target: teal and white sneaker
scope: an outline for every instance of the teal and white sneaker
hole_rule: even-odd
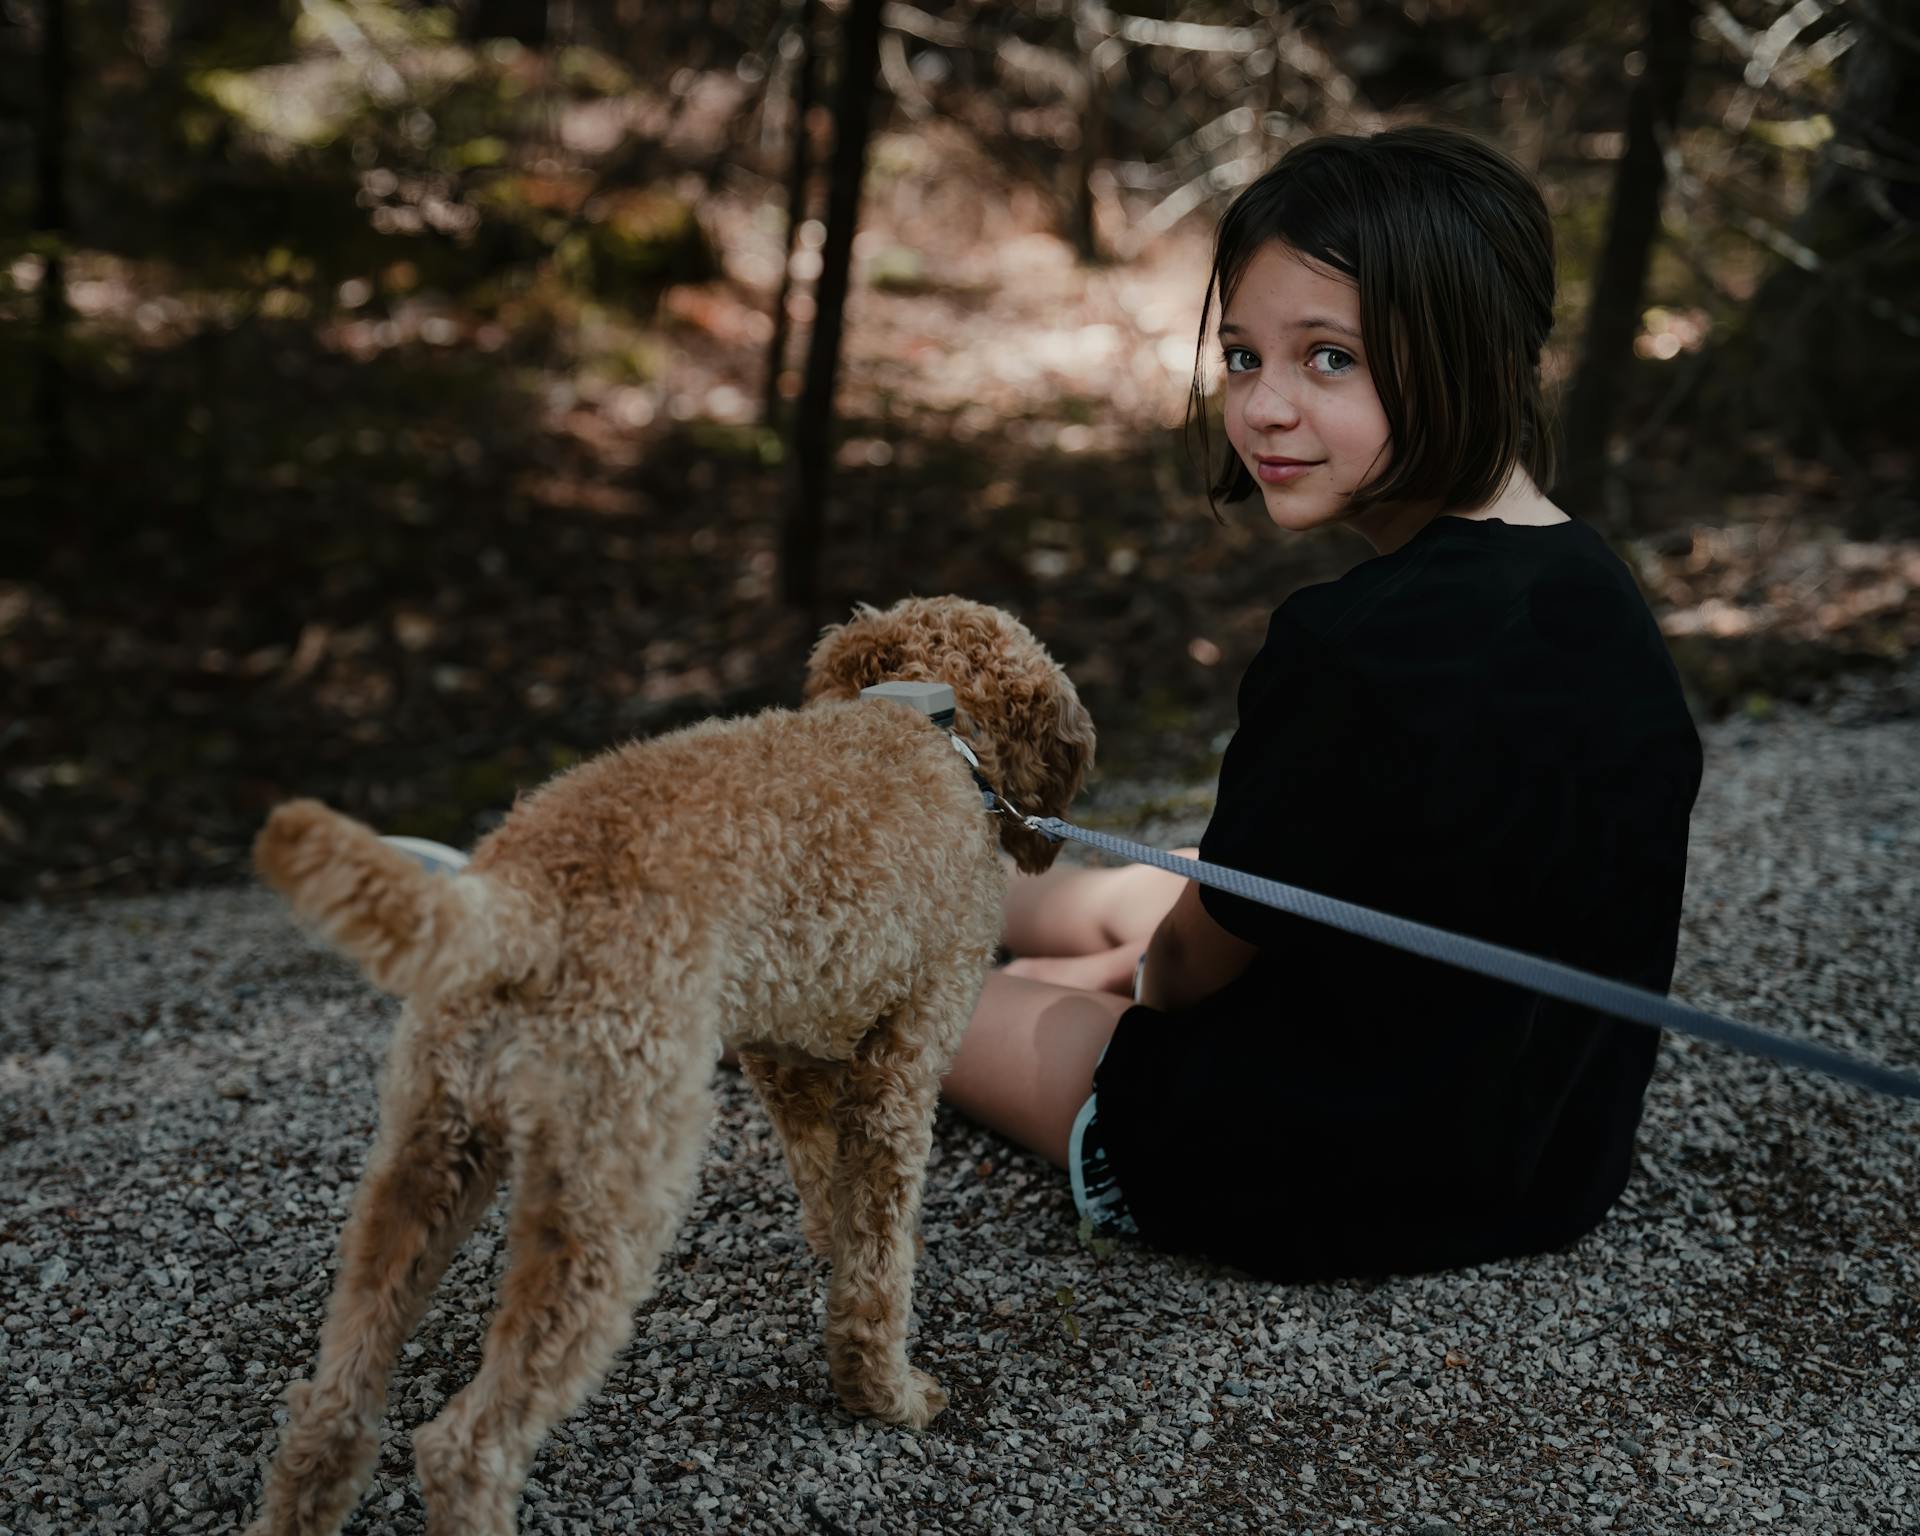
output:
[[[409,836],[389,835],[383,837],[383,841],[411,855],[429,872],[439,874],[454,874],[464,868],[469,861],[467,854],[437,842]]]

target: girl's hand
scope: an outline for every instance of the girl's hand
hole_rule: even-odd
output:
[[[1132,998],[1136,966],[1145,946],[1139,943],[1127,943],[1105,951],[1076,956],[1028,957],[1014,960],[1003,968],[1001,973],[1089,991],[1108,992]]]

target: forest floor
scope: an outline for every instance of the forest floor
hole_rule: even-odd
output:
[[[944,589],[1013,608],[1040,634],[1080,687],[1102,735],[1092,807],[1139,802],[1145,785],[1204,786],[1234,721],[1234,688],[1276,605],[1296,586],[1337,576],[1370,552],[1344,530],[1288,539],[1243,506],[1213,519],[1182,426],[1208,248],[1191,221],[1130,259],[1088,268],[1050,231],[1046,199],[1009,181],[959,131],[935,126],[876,139],[856,263],[818,613],[781,607],[776,556],[788,474],[782,440],[757,421],[784,225],[776,186],[740,169],[708,188],[700,214],[720,267],[711,280],[668,286],[639,307],[593,301],[539,274],[489,309],[455,302],[402,260],[315,319],[268,291],[224,325],[209,325],[155,264],[100,255],[76,258],[69,278],[81,338],[112,364],[73,383],[78,461],[59,481],[16,477],[3,488],[30,513],[0,524],[0,900],[139,892],[240,879],[252,830],[279,798],[312,793],[389,829],[470,844],[524,788],[605,745],[708,715],[795,702],[812,631],[860,602]],[[1638,446],[1626,503],[1603,524],[1661,619],[1701,720],[1847,696],[1868,713],[1910,712],[1920,631],[1920,526],[1909,454],[1842,469],[1778,459],[1747,486],[1704,497],[1686,487],[1683,438],[1671,431]]]
[[[1853,1536],[1911,1531],[1920,1441],[1920,1267],[1910,1206],[1920,1127],[1912,1105],[1691,1039],[1663,1041],[1626,1195],[1598,1230],[1565,1251],[1420,1277],[1272,1286],[1202,1261],[1082,1236],[1064,1174],[943,1108],[925,1188],[911,1355],[953,1394],[949,1410],[922,1433],[851,1419],[834,1404],[820,1344],[826,1273],[801,1244],[794,1191],[766,1117],[736,1073],[719,1074],[718,1110],[697,1196],[611,1373],[539,1451],[521,1515],[524,1532],[1083,1533],[1363,1532],[1412,1536],[1760,1529]],[[256,1506],[287,1383],[311,1369],[339,1230],[372,1137],[376,1081],[399,1007],[297,930],[266,891],[238,888],[0,906],[0,1180],[15,1197],[0,1224],[0,1500],[19,1533],[234,1530]],[[1919,1054],[1912,935],[1920,924],[1920,718],[1847,725],[1789,704],[1765,721],[1734,717],[1707,726],[1673,989],[1687,1003],[1908,1069]],[[395,1372],[379,1469],[348,1530],[410,1536],[424,1527],[410,1438],[476,1370],[506,1255],[506,1215],[494,1208],[465,1245]],[[1188,840],[1205,817],[1190,808],[1149,835]]]

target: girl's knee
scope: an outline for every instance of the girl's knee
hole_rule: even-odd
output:
[[[1145,944],[1176,901],[1186,882],[1184,877],[1147,865],[1134,865],[1116,873],[1102,915],[1103,925],[1110,945]]]

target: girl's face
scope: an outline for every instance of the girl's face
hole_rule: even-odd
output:
[[[1310,261],[1280,241],[1271,241],[1255,252],[1222,316],[1219,333],[1226,373],[1225,423],[1228,440],[1258,487],[1270,519],[1283,530],[1298,531],[1349,521],[1379,549],[1397,546],[1425,516],[1403,508],[1375,507],[1355,520],[1345,513],[1349,494],[1387,468],[1391,451],[1388,426],[1364,353],[1358,289],[1348,278]]]

